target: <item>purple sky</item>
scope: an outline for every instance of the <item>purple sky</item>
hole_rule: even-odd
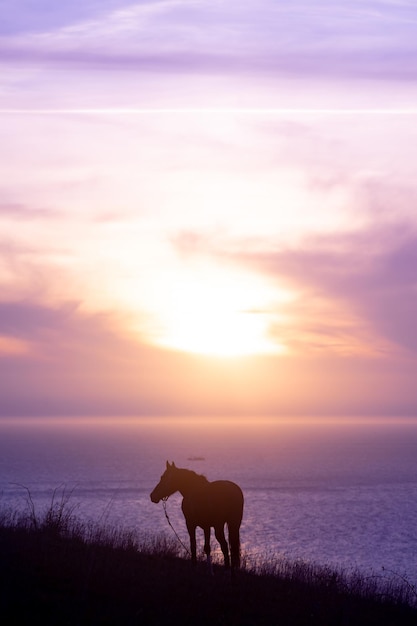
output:
[[[267,0],[126,2],[113,0],[71,2],[8,0],[0,2],[0,387],[2,415],[238,414],[415,415],[417,411],[417,80],[417,8],[412,1],[288,2]]]

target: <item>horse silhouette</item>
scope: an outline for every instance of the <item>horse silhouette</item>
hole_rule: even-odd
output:
[[[211,572],[211,550],[210,543],[211,527],[214,527],[216,538],[220,545],[224,558],[224,565],[228,570],[231,565],[232,573],[240,566],[240,537],[239,533],[243,512],[244,499],[242,491],[238,485],[230,481],[220,480],[211,482],[204,476],[187,469],[177,468],[173,461],[171,465],[167,460],[166,469],[159,482],[150,495],[152,502],[157,503],[162,499],[166,499],[178,490],[183,495],[182,508],[190,538],[191,557],[192,565],[196,565],[196,530],[197,526],[203,529],[205,539],[204,548],[207,558],[208,565]],[[228,527],[228,536],[230,547],[230,557],[224,529],[226,523]]]

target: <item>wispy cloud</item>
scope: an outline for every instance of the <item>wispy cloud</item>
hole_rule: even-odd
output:
[[[242,253],[240,260],[275,278],[278,283],[291,285],[299,295],[294,303],[290,304],[288,312],[298,332],[305,337],[323,337],[323,350],[331,349],[336,344],[328,338],[337,331],[340,341],[343,336],[344,351],[354,349],[361,343],[364,350],[367,343],[370,353],[379,348],[383,352],[396,345],[401,349],[417,353],[417,334],[414,329],[417,312],[417,232],[412,224],[399,224],[395,229],[391,226],[370,229],[366,232],[338,235],[305,241],[304,246],[294,249],[280,249],[274,252],[271,246],[268,252]],[[304,348],[308,348],[308,339],[304,343]]]
[[[0,9],[0,35],[9,35],[20,33],[47,32],[79,22],[100,14],[104,14],[125,4],[125,0],[90,0],[74,0],[70,3],[57,3],[52,0],[39,0],[35,3],[25,0],[3,0]]]
[[[284,288],[294,295],[289,301],[264,311],[269,318],[271,335],[299,354],[319,352],[340,354],[387,355],[400,351],[417,354],[417,334],[414,329],[417,312],[417,229],[414,222],[392,219],[356,230],[308,237],[291,247],[286,247],[282,240],[274,244],[274,237],[266,238],[247,237],[243,240],[230,239],[224,234],[181,233],[171,241],[180,254],[191,262],[193,257],[203,255],[221,259],[222,263],[243,265],[273,280],[279,290]]]
[[[44,33],[23,33],[4,37],[0,45],[3,62],[26,62],[56,65],[152,72],[254,73],[334,76],[413,79],[417,74],[416,51],[416,36],[417,22],[413,8],[404,5],[400,7],[382,2],[355,2],[346,7],[345,3],[308,3],[299,1],[291,4],[269,0],[251,1],[242,3],[184,2],[148,2],[131,5],[109,2],[94,13],[95,5],[90,4],[85,12],[76,6],[74,10],[55,11],[55,19],[46,19]],[[39,24],[33,15],[33,25]]]
[[[78,303],[68,303],[61,307],[51,308],[44,305],[27,300],[25,301],[0,302],[0,334],[25,339],[29,339],[35,342],[39,341],[44,334],[54,335],[56,334],[63,335],[64,328],[67,333],[69,324],[73,320],[78,306]]]
[[[37,207],[31,208],[23,204],[15,203],[0,203],[0,220],[7,219],[21,221],[44,219],[50,219],[61,215],[58,211],[51,209],[35,208]]]

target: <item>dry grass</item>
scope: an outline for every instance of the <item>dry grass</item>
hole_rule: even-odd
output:
[[[50,506],[38,515],[28,490],[26,512],[0,511],[0,618],[4,624],[75,624],[79,625],[184,624],[243,626],[267,624],[368,626],[413,626],[417,623],[416,590],[405,578],[383,572],[379,576],[364,577],[358,571],[348,575],[333,568],[321,567],[301,561],[292,562],[274,557],[253,561],[244,553],[242,570],[232,582],[221,566],[215,567],[215,575],[210,577],[202,561],[194,570],[174,536],[141,537],[136,531],[79,521],[75,514],[76,506],[71,505],[71,494],[62,489],[54,492]]]

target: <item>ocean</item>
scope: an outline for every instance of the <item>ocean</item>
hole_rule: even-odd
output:
[[[0,508],[25,508],[29,489],[36,510],[40,512],[49,506],[54,492],[59,500],[65,490],[78,517],[136,530],[141,535],[173,535],[160,504],[153,504],[148,496],[164,471],[167,460],[205,475],[209,480],[228,479],[237,482],[245,494],[245,508],[241,531],[242,550],[248,561],[285,557],[343,569],[348,572],[358,569],[366,575],[403,575],[414,585],[417,581],[417,420],[411,419],[238,419],[167,418],[109,419],[19,419],[0,420]],[[181,496],[175,493],[167,502],[168,512],[172,523],[182,540],[188,544],[188,537],[180,508]],[[199,533],[199,550],[204,544]],[[212,548],[218,548],[213,536]]]

